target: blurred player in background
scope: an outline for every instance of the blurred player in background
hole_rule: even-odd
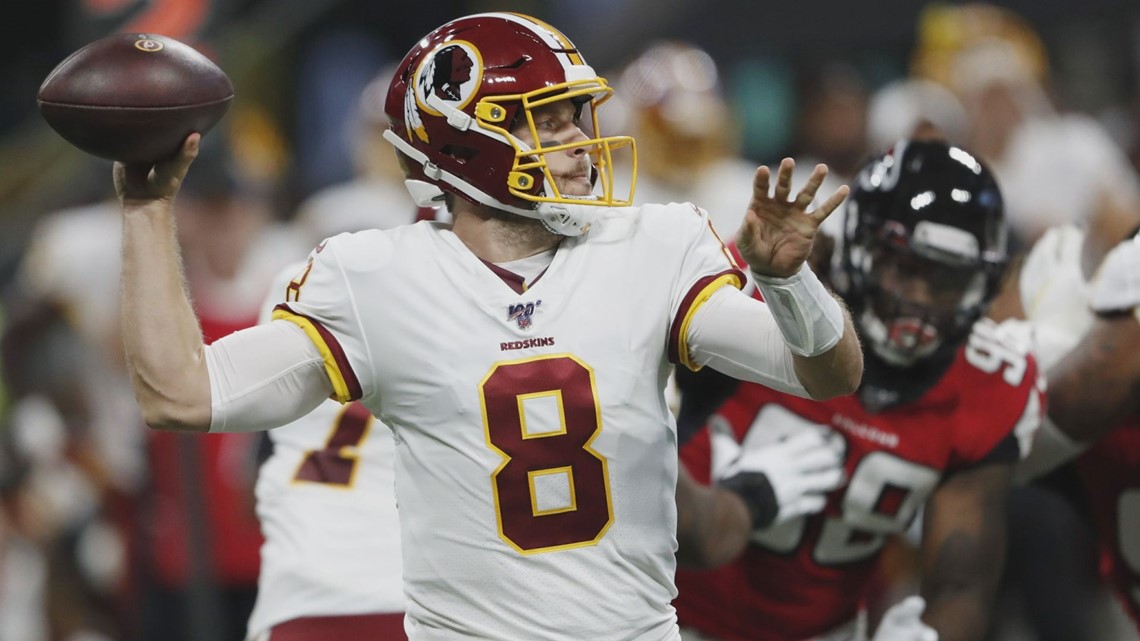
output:
[[[394,489],[394,443],[390,428],[376,420],[361,403],[341,404],[329,399],[300,419],[268,432],[273,454],[261,465],[256,486],[257,513],[264,536],[257,601],[250,619],[247,638],[253,641],[353,641],[379,638],[396,641],[405,639],[400,536]],[[304,264],[287,267],[276,280],[263,309],[262,322],[269,322],[273,307]]]
[[[1134,233],[1108,254],[1087,291],[1089,306],[1080,308],[1091,312],[1091,322],[1077,344],[1049,371],[1049,437],[1050,447],[1043,448],[1043,458],[1067,439],[1072,445],[1069,454],[1088,448],[1076,461],[1077,472],[1084,483],[1098,535],[1102,556],[1101,571],[1136,625],[1140,626],[1140,523],[1140,371],[1140,245],[1140,239]],[[1050,295],[1033,296],[1031,291],[1022,291],[1023,301],[1039,301]],[[1033,316],[1049,313],[1044,307],[1033,310]],[[1023,284],[1037,277],[1027,273]],[[1079,307],[1070,301],[1069,308]]]
[[[179,157],[155,166],[115,166],[124,219],[124,341],[143,415],[156,427],[198,431],[259,430],[297,420],[327,398],[361,402],[394,429],[409,638],[677,639],[674,609],[676,439],[662,389],[672,360],[693,367],[709,365],[783,390],[825,399],[857,387],[863,363],[850,319],[804,264],[819,225],[846,196],[842,188],[815,210],[807,210],[827,169],[820,165],[802,191],[792,195],[790,160],[779,167],[772,196],[768,169],[758,169],[738,246],[772,301],[764,306],[737,291],[742,276],[700,209],[686,204],[633,207],[612,189],[612,150],[633,140],[601,136],[593,111],[612,91],[561,32],[523,15],[491,12],[454,20],[420,39],[401,64],[388,94],[389,139],[401,154],[411,191],[418,204],[446,203],[455,221],[338,236],[319,244],[270,322],[206,347],[180,284],[177,244],[171,233],[172,200],[195,155],[198,137],[189,136]]]
[[[1086,248],[1110,246],[1110,241],[1088,238],[1088,232],[1069,225],[1051,229],[1036,243],[1023,264],[1018,278],[1002,295],[1014,297],[1013,315],[1027,319],[1033,334],[1035,351],[1048,371],[1049,412],[1029,458],[1019,468],[1019,476],[1031,480],[1073,459],[1084,492],[1080,499],[1089,506],[1100,543],[1100,571],[1135,624],[1140,622],[1140,556],[1134,546],[1140,539],[1140,476],[1137,472],[1140,453],[1140,317],[1140,241],[1134,233],[1118,243],[1105,257]],[[1092,636],[1099,638],[1111,635],[1109,621],[1084,599],[1074,598],[1064,605]],[[1088,255],[1099,262],[1091,273],[1082,267],[1082,259]],[[1087,573],[1069,572],[1074,581],[1080,581]]]
[[[1025,454],[1039,422],[1043,391],[1034,359],[994,323],[979,319],[997,289],[1007,258],[1001,194],[990,172],[965,150],[942,143],[903,140],[863,168],[856,180],[833,261],[832,282],[850,307],[866,351],[864,380],[857,394],[821,403],[799,399],[744,382],[682,451],[682,460],[699,481],[720,480],[723,452],[739,449],[754,457],[782,451],[777,460],[794,461],[812,453],[822,439],[841,455],[846,479],[839,490],[819,487],[813,513],[782,520],[779,492],[769,492],[767,518],[757,520],[752,543],[739,560],[715,572],[679,572],[677,609],[682,626],[695,629],[693,639],[792,641],[861,638],[859,614],[886,538],[905,531],[922,515],[922,597],[910,597],[889,609],[872,637],[876,641],[976,640],[986,631],[994,591],[1002,569],[1005,540],[1005,499],[1014,464]],[[784,474],[789,479],[820,477],[818,471]]]

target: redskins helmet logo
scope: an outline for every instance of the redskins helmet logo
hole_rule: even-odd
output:
[[[423,126],[421,113],[433,116],[444,115],[431,104],[440,101],[451,107],[461,110],[469,104],[481,85],[483,74],[482,57],[476,47],[467,41],[451,40],[438,46],[424,57],[413,75],[405,100],[405,116],[410,130],[424,142],[428,142],[427,132]]]

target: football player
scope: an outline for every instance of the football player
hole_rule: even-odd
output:
[[[847,195],[842,187],[815,210],[808,209],[827,170],[818,166],[801,192],[792,194],[790,160],[780,166],[771,195],[769,170],[760,167],[737,244],[769,301],[765,305],[739,292],[743,276],[699,208],[686,204],[632,207],[612,190],[612,153],[633,139],[600,135],[594,110],[612,91],[564,35],[540,21],[513,13],[490,13],[456,19],[420,39],[399,66],[388,95],[389,139],[402,157],[411,194],[422,205],[445,202],[454,220],[336,236],[318,245],[276,309],[273,320],[205,348],[183,291],[170,220],[178,184],[193,160],[198,137],[191,134],[177,157],[154,166],[115,166],[124,219],[124,340],[137,396],[148,424],[165,429],[226,431],[267,429],[297,419],[329,396],[343,402],[358,400],[393,429],[409,638],[677,639],[674,608],[676,437],[663,389],[672,361],[694,368],[707,365],[802,396],[826,398],[854,391],[862,374],[862,356],[850,317],[804,264],[819,225]]]
[[[1016,288],[1020,314],[1031,322],[1035,351],[1048,368],[1049,411],[1031,455],[1019,468],[1019,476],[1038,477],[1060,464],[1074,459],[1094,519],[1104,562],[1100,568],[1134,622],[1140,624],[1140,486],[1137,463],[1140,457],[1140,350],[1140,236],[1134,233],[1111,249],[1098,265],[1096,248],[1109,244],[1074,225],[1052,228],[1035,244],[1022,266]]]
[[[259,468],[256,486],[257,514],[265,540],[262,549],[257,598],[248,626],[247,638],[256,641],[306,641],[325,638],[347,641],[381,638],[396,641],[406,638],[403,627],[404,607],[399,523],[393,483],[394,444],[391,430],[373,417],[359,401],[344,405],[329,399],[298,420],[268,432],[273,452]],[[270,322],[272,310],[303,264],[287,267],[276,280],[263,307],[261,323]]]
[[[856,638],[860,610],[885,541],[922,517],[922,597],[910,597],[889,610],[873,636],[876,641],[979,639],[986,629],[991,601],[1003,565],[1005,501],[1014,463],[1023,455],[1039,422],[1043,395],[1035,362],[1024,346],[981,316],[996,290],[1007,260],[1001,193],[988,169],[966,151],[939,141],[902,141],[863,168],[855,182],[833,258],[832,281],[850,308],[865,348],[866,370],[858,393],[819,403],[744,382],[682,450],[682,461],[700,481],[719,480],[727,474],[718,462],[726,446],[756,455],[812,433],[823,434],[842,455],[846,481],[835,491],[818,490],[814,513],[785,518],[778,495],[757,482],[752,502],[756,530],[745,553],[732,564],[711,572],[680,571],[677,606],[681,623],[708,637],[725,640],[782,641]]]

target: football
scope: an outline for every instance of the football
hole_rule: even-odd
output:
[[[128,163],[152,163],[174,155],[191,132],[204,134],[223,117],[233,97],[233,86],[226,74],[210,60],[187,44],[161,35],[130,33],[120,33],[92,42],[66,58],[45,79],[38,92],[37,101],[41,113],[51,127],[74,146],[98,157]]]

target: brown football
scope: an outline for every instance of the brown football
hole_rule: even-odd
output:
[[[171,38],[154,34],[120,33],[87,44],[62,62],[44,79],[37,96],[40,112],[52,128],[76,147],[102,158],[129,163],[152,163],[175,154],[186,137],[193,132],[205,133],[221,119],[233,98],[232,84],[226,74],[206,57],[188,45]]]

